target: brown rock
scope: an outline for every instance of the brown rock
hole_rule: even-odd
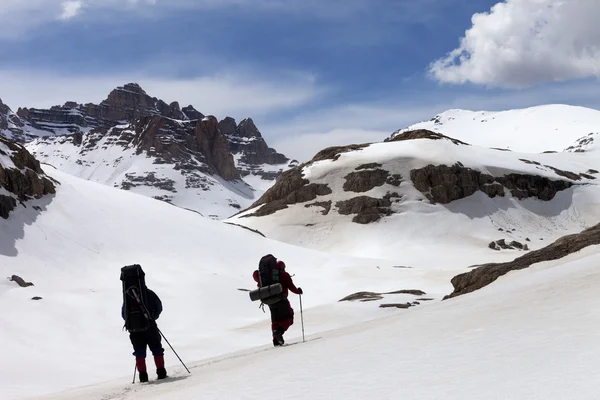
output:
[[[552,200],[558,191],[564,190],[572,186],[571,182],[557,180],[553,181],[547,178],[533,175],[511,174],[501,177],[494,177],[463,166],[459,163],[450,167],[443,165],[436,166],[430,165],[420,169],[411,170],[411,179],[415,187],[433,202],[445,204],[471,195],[480,190],[490,197],[504,196],[504,188],[509,189],[514,197],[521,199],[535,197],[545,201]]]
[[[8,218],[8,213],[17,206],[17,200],[23,202],[32,198],[40,198],[45,195],[55,193],[55,188],[53,183],[44,174],[38,161],[22,146],[0,136],[0,142],[9,148],[12,153],[8,154],[0,150],[0,154],[10,157],[16,168],[0,165],[0,187],[5,189],[15,197],[0,195],[0,217],[4,218]]]
[[[26,282],[24,279],[17,275],[13,275],[8,279],[11,281],[15,282],[21,287],[27,287],[34,286],[34,284],[30,282]]]
[[[227,180],[232,180],[241,178],[238,171],[237,171],[233,157],[229,150],[229,146],[227,138],[218,130],[218,122],[215,117],[211,116],[198,121],[196,127],[196,140],[202,153],[205,157],[208,164],[214,166],[220,176]]]
[[[458,145],[469,145],[469,144],[453,138],[444,135],[439,133],[424,129],[419,129],[417,130],[412,130],[403,132],[395,135],[391,138],[384,140],[384,142],[391,142],[409,140],[424,139],[437,140],[444,139],[452,141],[453,144]]]
[[[324,149],[320,151],[312,158],[311,163],[318,162],[316,161],[331,160],[336,161],[343,153],[362,149],[370,145],[370,143],[366,143],[364,144],[353,144],[346,146],[339,146],[331,147]]]
[[[390,209],[391,203],[388,199],[379,199],[366,196],[360,196],[344,201],[338,201],[336,205],[339,214],[345,215],[356,214],[352,221],[356,223],[365,224],[377,221],[383,216],[387,216],[392,214]]]
[[[600,244],[600,223],[577,234],[568,235],[561,238],[549,245],[541,249],[532,251],[512,261],[503,263],[492,263],[481,265],[469,272],[455,276],[451,281],[454,287],[454,291],[443,299],[450,298],[472,292],[486,286],[510,271],[523,269],[537,263],[559,259],[589,246]]]
[[[372,292],[368,292],[364,291],[365,292],[358,292],[351,295],[347,296],[340,300],[339,301],[339,302],[346,301],[352,301],[370,299],[378,300],[383,299],[383,295],[382,297],[381,294]]]
[[[314,207],[316,206],[321,207],[325,210],[321,211],[322,215],[328,215],[329,211],[330,212],[332,204],[332,202],[330,199],[329,201],[323,202],[318,202],[312,203],[305,205],[306,208],[310,207]]]
[[[362,192],[366,192],[374,188],[385,184],[389,176],[389,172],[382,169],[376,169],[372,170],[363,170],[352,172],[344,177],[345,181],[343,187],[343,191]]]

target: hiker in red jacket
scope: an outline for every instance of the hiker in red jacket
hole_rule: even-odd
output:
[[[273,338],[273,342],[274,346],[280,346],[284,344],[283,335],[294,322],[294,312],[288,299],[288,290],[298,295],[304,294],[302,289],[295,286],[290,275],[285,270],[286,264],[282,261],[275,262],[275,257],[271,256],[274,259],[270,260],[271,270],[276,273],[272,275],[278,276],[278,281],[282,287],[282,300],[274,304],[269,305],[271,315]],[[253,277],[260,288],[259,270],[254,270]]]

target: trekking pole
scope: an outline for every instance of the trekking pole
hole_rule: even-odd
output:
[[[302,330],[303,342],[305,342],[304,324],[303,320],[303,316],[302,299],[302,295],[299,295],[300,303],[301,320]]]
[[[135,289],[131,291],[133,292],[134,297],[145,313],[146,318],[151,321],[155,321],[151,316],[150,312],[148,310],[145,305],[142,301]],[[160,329],[159,329],[157,325],[156,326],[156,327],[159,333],[166,342],[182,364],[187,371],[187,372],[191,374],[191,373],[187,367],[172,346]]]
[[[191,373],[187,367],[174,349],[169,342],[160,329],[157,326],[157,329],[162,337],[163,337],[171,349],[177,357],[187,371],[187,372],[191,374]]]
[[[137,369],[137,365],[134,365],[134,371],[132,383],[135,383],[135,378]]]

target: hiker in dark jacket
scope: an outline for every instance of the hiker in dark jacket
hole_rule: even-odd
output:
[[[303,293],[302,289],[296,287],[290,275],[285,270],[286,266],[283,261],[279,261],[271,268],[279,270],[279,282],[282,286],[282,300],[274,304],[269,305],[271,316],[272,326],[273,342],[274,346],[280,346],[284,344],[283,334],[285,333],[294,322],[294,311],[288,299],[288,290],[298,295],[304,294]],[[260,288],[259,270],[254,270],[253,277]]]
[[[126,309],[126,305],[124,301],[122,308],[122,318],[126,321],[126,325],[134,351],[133,355],[136,357],[136,366],[139,373],[140,382],[148,382],[148,375],[146,365],[146,352],[148,347],[153,355],[156,368],[157,379],[164,379],[167,375],[164,363],[164,350],[161,344],[161,336],[155,320],[158,319],[163,309],[161,299],[151,290],[145,287],[146,293],[146,298],[145,305],[152,319],[149,323],[142,314],[144,313],[136,307],[137,302],[130,298],[127,306],[131,309]]]

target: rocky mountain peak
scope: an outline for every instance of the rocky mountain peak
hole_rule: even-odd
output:
[[[239,125],[237,130],[237,134],[239,137],[252,138],[263,138],[260,132],[256,126],[251,118],[247,118],[242,120]]]
[[[182,111],[189,120],[196,120],[204,118],[204,114],[203,114],[195,109],[192,105],[188,105],[188,106],[183,108]]]
[[[235,135],[237,127],[237,124],[234,118],[227,116],[227,117],[220,121],[219,124],[219,128],[224,135],[229,136]]]

